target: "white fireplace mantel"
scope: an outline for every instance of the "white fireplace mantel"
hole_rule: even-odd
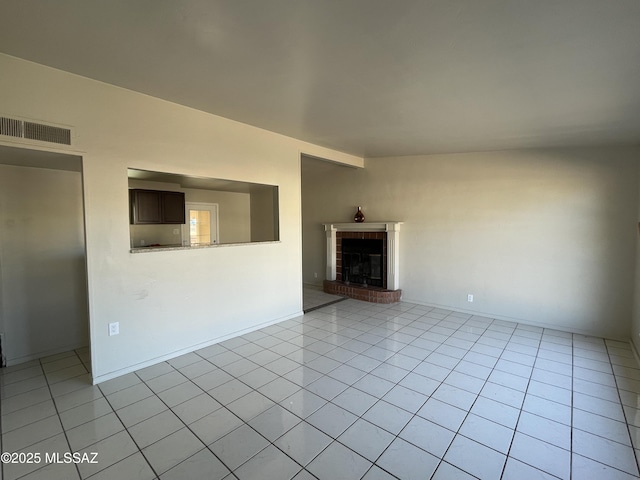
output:
[[[400,289],[399,278],[399,237],[400,225],[404,222],[392,221],[384,221],[382,222],[344,223],[324,223],[327,242],[327,255],[326,278],[331,281],[335,281],[337,276],[336,257],[336,232],[340,231],[353,232],[387,232],[387,290],[396,290]]]

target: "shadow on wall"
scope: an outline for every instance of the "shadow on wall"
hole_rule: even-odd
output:
[[[303,235],[303,269],[305,282],[313,283],[313,273],[320,271],[324,277],[325,246],[321,223],[331,221],[350,221],[355,205],[361,205],[368,220],[403,220],[401,240],[401,286],[405,300],[468,310],[496,316],[619,338],[628,337],[633,289],[637,200],[637,167],[638,149],[553,149],[367,159],[365,169],[350,169],[311,159],[302,161]],[[473,305],[466,301],[468,292],[476,295]]]
[[[86,264],[84,255],[79,255],[75,252],[69,252],[60,256],[28,260],[25,264],[22,291],[32,293],[24,304],[19,306],[23,308],[23,317],[26,321],[24,334],[28,342],[27,348],[29,352],[48,352],[54,345],[56,350],[63,349],[73,349],[89,343],[88,320],[88,308],[86,292]],[[73,329],[64,328],[65,325],[73,324]]]

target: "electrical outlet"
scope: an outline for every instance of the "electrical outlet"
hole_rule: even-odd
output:
[[[318,279],[316,278],[318,278],[318,274],[316,271],[314,274],[314,278]]]
[[[119,322],[109,323],[109,336],[119,335]]]
[[[174,229],[173,230],[173,234],[175,235],[179,235],[180,233],[180,229],[176,228]]]
[[[468,302],[472,302],[474,301],[474,297],[473,294],[468,294],[467,299]]]
[[[144,240],[140,240],[140,244],[141,246],[145,246],[146,245],[146,241]]]

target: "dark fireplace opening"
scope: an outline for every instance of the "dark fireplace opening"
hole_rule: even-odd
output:
[[[358,239],[342,238],[342,279],[345,284],[355,284],[365,286],[369,286],[384,287],[383,280],[385,275],[384,252],[383,240],[377,239]]]

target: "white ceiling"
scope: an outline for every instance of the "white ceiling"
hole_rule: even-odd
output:
[[[379,156],[563,146],[640,145],[640,0],[117,0],[104,1],[70,0],[2,0],[0,7],[0,51],[12,55],[182,104],[331,148],[367,157]]]

